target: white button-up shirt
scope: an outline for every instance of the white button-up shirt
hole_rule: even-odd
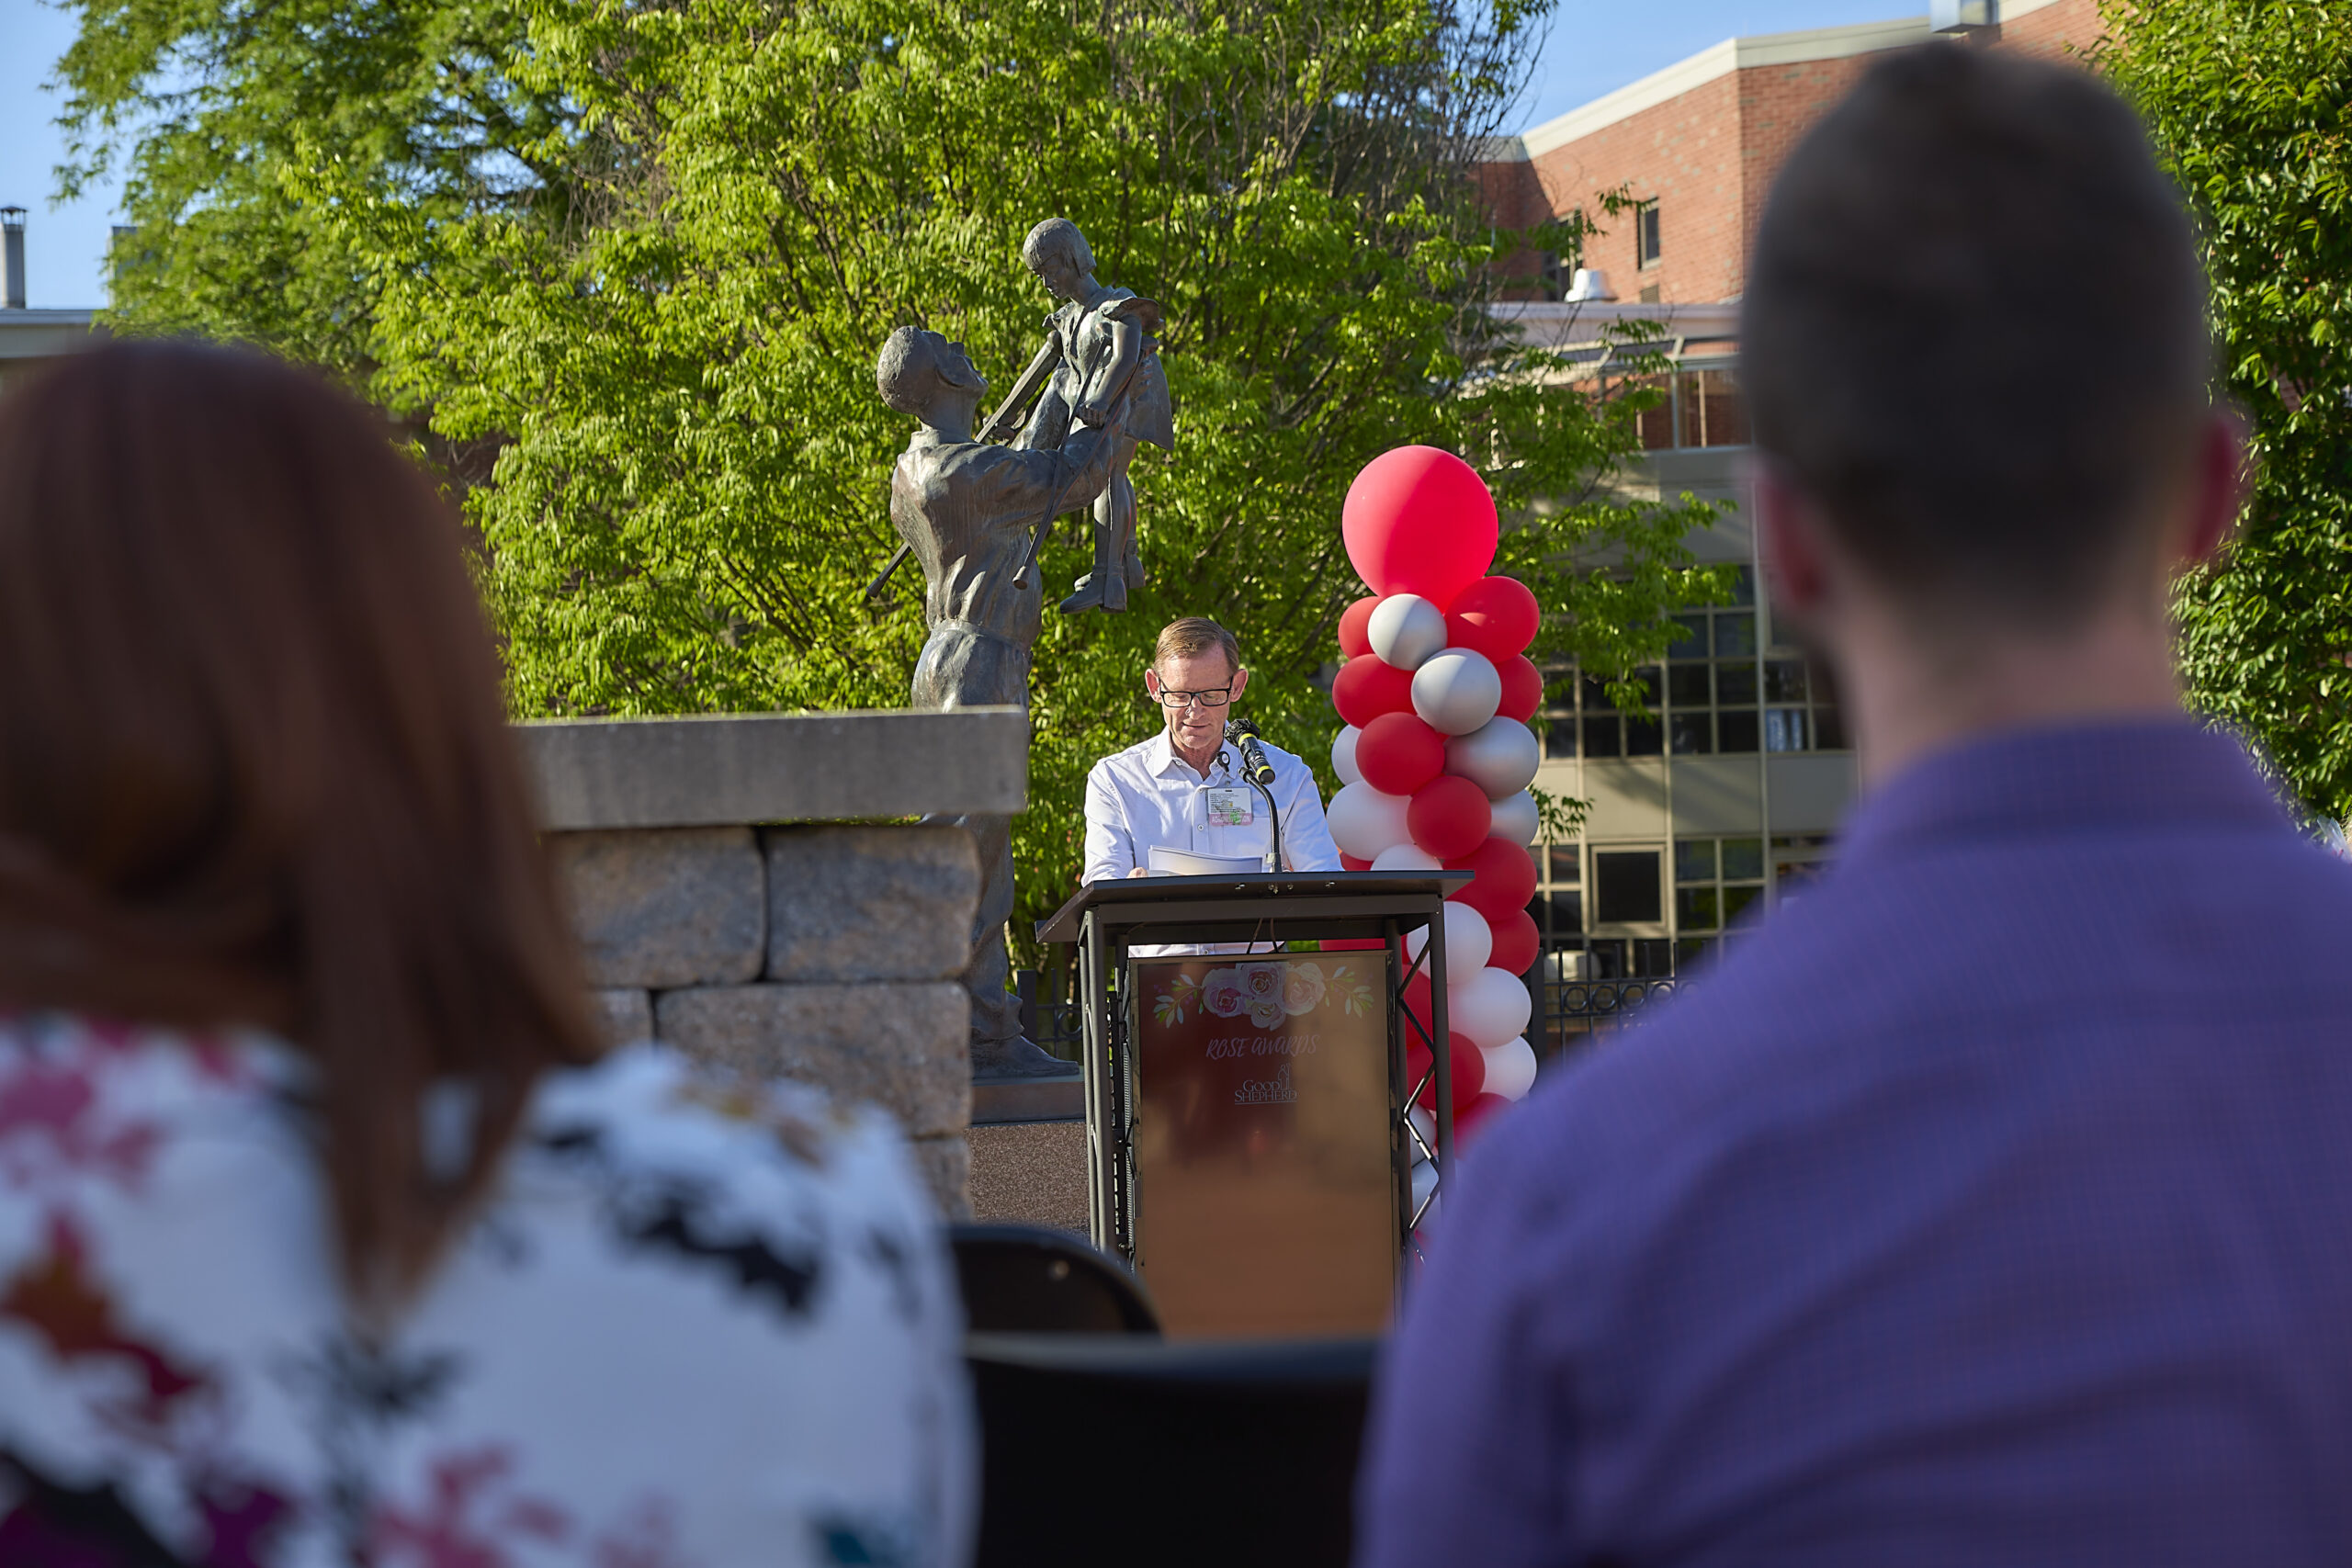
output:
[[[1166,730],[1097,762],[1088,777],[1083,881],[1124,878],[1136,866],[1148,866],[1150,850],[1157,845],[1207,855],[1245,858],[1261,865],[1270,848],[1272,828],[1264,796],[1244,778],[1237,748],[1222,746],[1205,778],[1176,752]],[[1313,774],[1299,758],[1275,746],[1261,742],[1276,775],[1271,791],[1279,808],[1283,870],[1334,871],[1340,869],[1339,852],[1329,834]],[[1243,824],[1213,825],[1211,792],[1238,788],[1248,801],[1250,820]]]

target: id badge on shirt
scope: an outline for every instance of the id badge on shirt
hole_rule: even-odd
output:
[[[1210,827],[1248,827],[1254,821],[1253,791],[1246,786],[1220,786],[1208,788],[1204,792],[1206,803],[1206,825]]]

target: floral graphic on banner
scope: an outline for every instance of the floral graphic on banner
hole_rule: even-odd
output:
[[[1374,988],[1346,964],[1335,965],[1327,976],[1323,964],[1313,960],[1271,960],[1244,963],[1210,971],[1205,976],[1179,976],[1157,991],[1153,1003],[1156,1021],[1165,1027],[1182,1022],[1194,1005],[1219,1018],[1248,1019],[1255,1027],[1270,1031],[1281,1026],[1285,1019],[1308,1014],[1335,996],[1350,1016],[1360,1016],[1371,1003]]]
[[[1351,965],[1343,964],[1334,967],[1330,980],[1330,992],[1340,999],[1346,1015],[1351,1017],[1363,1016],[1371,1010],[1375,996],[1374,987],[1368,978],[1360,976]]]

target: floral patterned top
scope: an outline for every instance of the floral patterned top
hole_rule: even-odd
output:
[[[214,1042],[53,1018],[0,1023],[0,1565],[220,1567],[367,1563],[371,1568],[725,1568],[733,1564],[949,1564],[967,1559],[976,1505],[976,1439],[959,1353],[961,1317],[933,1216],[896,1135],[880,1115],[834,1116],[812,1090],[727,1090],[649,1046],[545,1079],[491,1199],[391,1335],[372,1340],[352,1326],[334,1275],[323,1188],[302,1106],[308,1065],[287,1047],[252,1037]]]

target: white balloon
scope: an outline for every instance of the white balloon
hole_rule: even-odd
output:
[[[1504,800],[1525,790],[1535,777],[1541,761],[1540,747],[1532,730],[1518,720],[1498,715],[1475,732],[1453,737],[1445,744],[1445,773],[1469,778],[1485,791],[1490,800]]]
[[[1455,899],[1444,904],[1443,924],[1446,963],[1450,982],[1456,976],[1482,972],[1491,953],[1492,936],[1488,923],[1476,910]],[[1405,942],[1408,962],[1419,956],[1427,942],[1427,928],[1419,928],[1407,935]],[[1449,984],[1449,1002],[1457,987]]]
[[[1503,970],[1483,967],[1470,974],[1465,983],[1448,987],[1448,1029],[1483,1046],[1498,1046],[1524,1031],[1532,1016],[1532,998],[1521,978]],[[1448,958],[1452,957],[1450,929]]]
[[[1448,648],[1431,657],[1417,669],[1410,694],[1416,713],[1433,728],[1445,735],[1465,735],[1481,728],[1496,716],[1501,697],[1500,678],[1490,660],[1473,649]]]
[[[1532,844],[1540,829],[1540,814],[1532,795],[1523,790],[1519,794],[1493,802],[1489,835],[1523,846]]]
[[[1485,1066],[1484,1091],[1497,1094],[1514,1101],[1523,1099],[1535,1084],[1538,1066],[1534,1052],[1522,1036],[1515,1036],[1499,1046],[1480,1046]]]
[[[1413,1168],[1410,1179],[1411,1208],[1413,1214],[1421,1214],[1425,1220],[1435,1216],[1433,1204],[1427,1214],[1422,1214],[1423,1205],[1431,1203],[1431,1195],[1439,1185],[1435,1165],[1424,1162]]]
[[[1386,872],[1424,872],[1442,869],[1442,862],[1410,842],[1392,846],[1373,858],[1372,870]]]
[[[1385,596],[1375,606],[1366,623],[1366,637],[1372,651],[1385,662],[1400,670],[1414,671],[1445,646],[1447,629],[1443,615],[1429,600],[1408,592]]]
[[[1411,1145],[1416,1164],[1427,1164],[1436,1146],[1435,1115],[1430,1111],[1416,1102],[1408,1111],[1408,1119],[1419,1135],[1419,1142]]]
[[[1355,757],[1356,744],[1361,732],[1356,727],[1349,726],[1342,728],[1333,742],[1330,754],[1334,769],[1345,785],[1362,783],[1362,776]]]
[[[1369,861],[1394,845],[1411,841],[1407,818],[1409,797],[1384,794],[1359,781],[1343,786],[1333,797],[1327,812],[1327,825],[1340,850],[1359,859]]]

